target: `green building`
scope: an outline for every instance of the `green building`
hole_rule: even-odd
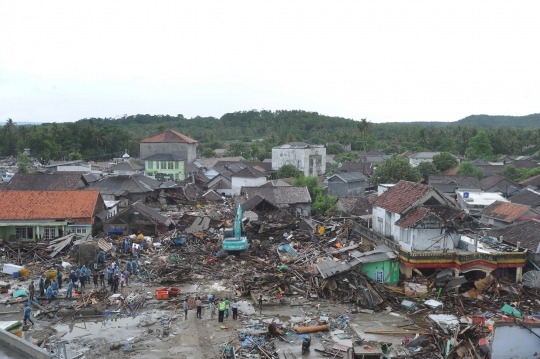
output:
[[[146,176],[154,177],[158,180],[166,179],[167,180],[180,181],[185,179],[185,159],[173,154],[155,154],[144,159],[145,163],[145,168],[144,172]]]

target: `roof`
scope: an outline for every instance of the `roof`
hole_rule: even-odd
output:
[[[68,191],[10,191],[0,192],[0,220],[12,220],[67,219],[92,218],[98,201],[101,200],[99,191],[95,190],[88,190],[84,191],[76,190]]]
[[[351,198],[339,198],[338,201],[342,206],[344,211],[350,214],[350,215],[361,216],[369,214],[372,214],[372,210],[373,204],[376,200],[378,198],[378,194],[374,193],[366,197],[356,198],[355,197]]]
[[[222,196],[213,190],[210,190],[208,191],[202,195],[206,200],[211,201],[223,201]]]
[[[540,206],[540,192],[537,192],[533,190],[529,189],[526,188],[519,193],[509,198],[512,203],[515,203],[530,206],[530,207],[535,208]]]
[[[105,194],[109,194],[117,196],[124,195],[130,193],[144,193],[151,192],[159,188],[161,184],[161,182],[142,175],[132,175],[128,176],[108,176],[90,186],[89,189],[96,189]]]
[[[78,188],[81,181],[86,185],[89,185],[81,173],[69,172],[56,172],[52,174],[46,173],[33,173],[23,174],[19,173],[15,174],[6,187],[7,190],[22,191],[58,191],[73,190]]]
[[[260,204],[264,202],[264,207],[269,208],[278,208],[278,206],[258,195],[256,195],[248,200],[242,204],[243,208],[243,210],[248,211],[250,211],[254,209]]]
[[[276,179],[278,180],[273,180],[269,181],[262,185],[260,186],[263,187],[286,187],[291,186],[290,184],[281,179]]]
[[[508,164],[512,164],[517,168],[521,169],[525,168],[530,169],[539,167],[539,166],[538,162],[527,159],[520,159],[511,162]]]
[[[328,178],[329,181],[334,178],[338,178],[342,180],[344,182],[352,182],[365,181],[367,178],[363,173],[359,172],[347,172],[343,173],[339,173],[332,176]]]
[[[211,158],[197,158],[196,161],[205,168],[209,169],[215,166],[217,162],[224,161],[230,161],[236,163],[240,162],[241,161],[245,159],[241,156],[236,156],[238,157],[231,157]]]
[[[121,162],[109,168],[110,170],[115,171],[138,171],[143,169],[143,167],[131,162]]]
[[[440,154],[440,152],[419,152],[411,156],[409,156],[409,158],[418,159],[431,159],[435,156]]]
[[[408,158],[412,156],[417,153],[414,151],[409,150],[399,155],[402,157],[404,157]]]
[[[398,227],[403,228],[407,228],[415,226],[419,221],[425,218],[430,217],[434,217],[443,222],[444,223],[452,220],[461,214],[462,210],[458,208],[449,206],[421,206],[415,207],[410,210],[404,215],[395,223]]]
[[[246,162],[248,161],[241,162],[237,160],[233,161],[225,160],[220,160],[215,163],[213,167],[223,167],[227,168],[232,165],[236,165],[242,169],[246,167],[251,167],[256,169],[262,172],[271,171],[272,171],[272,166],[271,162]]]
[[[145,138],[140,141],[140,143],[197,143],[197,141],[176,131],[172,130],[167,131],[160,134]]]
[[[260,171],[257,170],[251,167],[247,167],[231,175],[231,177],[248,178],[257,178],[266,177],[266,175]]]
[[[46,167],[60,166],[67,165],[78,164],[83,162],[83,160],[64,161],[59,161],[49,160],[48,164],[41,167]]]
[[[454,167],[453,167],[446,170],[441,173],[441,175],[457,175],[457,170],[459,169],[459,165]]]
[[[402,213],[430,191],[433,190],[433,187],[416,183],[405,181],[400,181],[399,183],[385,191],[375,202],[374,205],[395,213]]]
[[[137,201],[129,206],[135,209],[139,212],[154,219],[155,220],[159,223],[166,225],[170,224],[170,219],[162,215],[156,211],[149,207],[143,204],[141,201]]]
[[[258,195],[272,203],[279,205],[285,205],[301,203],[311,203],[312,201],[307,187],[301,186],[291,186],[289,187],[242,187],[241,191],[248,200]]]
[[[504,169],[505,165],[493,165],[489,164],[491,165],[475,165],[476,168],[482,170],[484,174],[484,177],[488,177],[501,173]]]
[[[373,163],[369,162],[343,162],[340,168],[341,172],[360,172],[364,174],[365,175],[371,175],[373,172]]]
[[[491,164],[489,162],[484,160],[480,158],[478,158],[474,160],[473,159],[472,164],[477,165],[487,165]]]
[[[481,189],[485,191],[491,189],[495,188],[500,191],[504,193],[508,193],[513,192],[514,189],[519,189],[523,187],[520,184],[501,174],[498,174],[485,178],[479,182]]]
[[[444,184],[454,184],[458,187],[475,188],[480,188],[478,177],[474,176],[448,175],[429,175],[429,185]]]
[[[529,186],[540,187],[540,174],[535,176],[534,176],[524,180],[518,183],[521,184],[523,186]]]
[[[294,149],[313,148],[322,148],[326,146],[322,145],[319,145],[309,144],[302,142],[289,142],[272,148],[275,149]]]
[[[185,159],[179,156],[173,154],[169,154],[159,153],[148,157],[143,160],[147,161],[145,160],[154,161],[185,161]]]
[[[506,222],[510,223],[512,222],[530,210],[529,206],[513,203],[498,201],[496,201],[484,208],[480,213],[480,215],[492,218]]]
[[[527,248],[535,253],[537,252],[537,249],[540,242],[540,221],[536,220],[529,220],[494,229],[488,230],[486,234],[493,237],[499,238],[503,235],[503,241],[510,243],[516,246],[519,241],[521,247]]]
[[[504,198],[501,194],[492,192],[483,192],[469,191],[460,190],[456,192],[459,197],[463,197],[465,192],[469,193],[468,194],[468,199],[464,203],[470,203],[473,205],[487,206],[491,204],[496,201],[509,202],[508,200]]]

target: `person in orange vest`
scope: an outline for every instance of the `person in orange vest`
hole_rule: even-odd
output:
[[[338,250],[341,246],[341,243],[339,242],[338,241],[335,245],[337,249],[338,247]]]

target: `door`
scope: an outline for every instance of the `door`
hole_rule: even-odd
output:
[[[376,270],[375,277],[376,275],[376,281],[379,283],[383,283],[384,281],[384,270]]]

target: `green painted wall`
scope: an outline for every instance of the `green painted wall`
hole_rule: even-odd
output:
[[[399,266],[397,263],[394,267],[393,271],[392,271],[393,262],[389,260],[387,261],[379,262],[363,264],[360,268],[361,271],[365,273],[370,279],[377,280],[376,275],[376,270],[383,270],[383,281],[388,275],[388,273],[392,272],[387,281],[385,282],[388,284],[397,284],[399,280]]]
[[[145,161],[145,175],[152,176],[159,173],[171,176],[172,180],[185,180],[185,161]],[[169,162],[173,164],[172,169],[169,169]]]

